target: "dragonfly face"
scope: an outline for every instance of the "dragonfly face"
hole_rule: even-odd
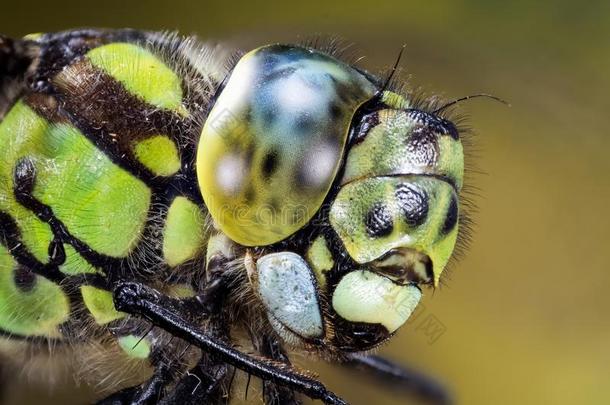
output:
[[[309,344],[329,350],[364,350],[377,345],[394,333],[408,318],[422,296],[418,284],[437,284],[457,240],[458,196],[463,176],[463,153],[457,129],[451,122],[409,106],[405,99],[380,88],[378,84],[354,68],[315,50],[293,46],[266,46],[246,54],[234,68],[219,95],[204,126],[197,159],[198,177],[204,200],[218,228],[239,245],[262,248],[258,253],[250,253],[250,280],[268,312],[269,320],[277,332],[293,344]]]

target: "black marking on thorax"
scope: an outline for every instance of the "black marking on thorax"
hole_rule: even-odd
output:
[[[108,30],[85,29],[46,34],[38,41],[41,48],[40,61],[35,73],[29,79],[30,85],[33,91],[52,93],[51,79],[65,67],[85,54],[90,50],[101,45],[113,42],[145,43],[148,36],[146,32],[127,29],[119,30]]]
[[[36,274],[44,277],[63,287],[86,284],[102,288],[108,288],[108,285],[102,276],[95,274],[86,274],[71,276],[64,275],[57,267],[62,264],[50,260],[47,265],[37,260],[28,250],[21,237],[21,233],[13,218],[7,213],[0,211],[0,242],[10,253],[19,265],[27,267],[31,271]]]
[[[115,31],[86,30],[47,35],[41,40],[43,55],[35,76],[32,80],[32,92],[25,97],[25,102],[51,123],[70,122],[114,163],[145,183],[151,190],[152,194],[148,217],[138,244],[127,257],[118,259],[99,254],[71,234],[64,224],[53,215],[52,209],[32,197],[33,184],[28,184],[26,178],[15,179],[20,188],[31,188],[20,192],[19,202],[51,226],[55,238],[49,250],[54,252],[51,257],[65,257],[62,241],[70,244],[89,264],[104,270],[109,285],[120,279],[148,278],[152,273],[167,274],[169,269],[162,259],[162,227],[166,220],[167,210],[176,196],[184,196],[200,206],[205,213],[205,206],[199,190],[195,169],[196,144],[207,107],[202,92],[192,91],[182,80],[187,106],[194,106],[202,111],[191,111],[191,117],[185,118],[171,111],[151,106],[126,90],[122,84],[87,61],[84,56],[90,49],[111,42],[127,42],[146,47],[152,43],[158,50],[177,51],[181,42],[175,38],[167,42],[158,34],[127,30]],[[133,156],[133,141],[160,134],[169,136],[178,147],[181,160],[181,169],[175,175],[167,177],[156,176]],[[64,87],[56,85],[58,75],[65,75],[70,68],[75,82]],[[183,62],[167,63],[175,69],[188,70],[194,76],[194,69],[190,66],[176,65]],[[36,174],[24,166],[30,177]]]
[[[33,196],[36,174],[34,165],[26,158],[20,161],[15,168],[15,196],[17,201],[50,227],[53,237],[48,249],[49,261],[45,264],[38,260],[28,249],[23,240],[18,224],[8,213],[0,211],[0,243],[4,245],[18,264],[14,276],[17,286],[25,291],[33,287],[32,274],[40,275],[59,285],[71,301],[72,315],[66,324],[74,323],[75,308],[84,308],[79,286],[90,285],[109,291],[119,279],[144,279],[152,271],[157,271],[157,278],[167,275],[169,268],[162,260],[162,237],[160,228],[166,221],[167,209],[176,196],[185,196],[205,210],[205,206],[199,191],[195,170],[196,147],[201,123],[209,107],[203,94],[183,86],[188,106],[195,106],[201,111],[191,111],[193,118],[186,119],[172,112],[152,107],[127,92],[120,83],[109,77],[103,77],[104,84],[115,86],[105,92],[96,92],[97,99],[85,99],[72,93],[60,93],[51,80],[67,66],[82,58],[90,49],[111,42],[128,42],[142,45],[154,43],[159,49],[164,46],[163,37],[158,34],[129,30],[111,31],[84,30],[45,35],[36,42],[42,51],[36,71],[27,79],[30,87],[23,101],[51,123],[71,122],[113,162],[141,180],[151,188],[152,194],[148,217],[139,242],[128,257],[119,259],[100,254],[70,233],[69,229],[54,215],[52,207],[45,205]],[[125,153],[125,146],[113,139],[112,132],[136,136],[137,129],[143,129],[145,134],[165,134],[175,141],[181,155],[182,167],[178,173],[168,178],[156,177],[129,153]],[[83,274],[72,276],[62,273],[58,268],[66,262],[65,244],[70,245],[92,266],[102,269],[106,274]],[[83,105],[103,107],[98,118],[104,118],[101,122],[83,110]],[[174,39],[168,46],[175,50],[181,42]],[[196,71],[189,66],[180,66],[192,72]],[[5,333],[0,328],[0,336]],[[118,109],[118,100],[122,105]]]
[[[64,224],[54,214],[52,208],[36,199],[33,194],[36,178],[36,170],[32,161],[27,158],[23,158],[17,164],[14,171],[14,183],[15,185],[14,194],[17,201],[26,208],[30,210],[42,221],[49,224],[55,238],[53,242],[50,246],[50,261],[56,265],[65,263],[65,253],[62,244],[65,243],[69,244],[81,254],[88,262],[97,267],[103,267],[117,263],[117,259],[100,254],[94,250],[85,243],[73,236]]]
[[[42,51],[39,66],[30,79],[32,92],[26,100],[29,105],[50,121],[68,120],[74,125],[115,163],[141,180],[156,192],[165,192],[169,189],[175,190],[174,195],[183,195],[203,207],[203,201],[198,190],[195,169],[196,144],[207,107],[204,96],[183,82],[183,88],[188,106],[193,105],[200,111],[191,111],[192,118],[184,118],[173,112],[149,105],[127,91],[123,85],[99,69],[92,66],[84,57],[89,50],[102,45],[114,42],[132,43],[147,48],[154,47],[165,50],[169,53],[176,52],[181,42],[175,38],[168,40],[159,33],[128,30],[80,30],[46,35],[39,41]],[[156,134],[164,134],[173,139],[179,150],[182,165],[180,172],[171,177],[158,177],[133,157],[133,142]],[[57,76],[66,76],[66,70],[70,71],[76,82],[68,83],[66,89],[56,84]],[[56,104],[54,109],[43,109],[35,97],[44,94]],[[195,71],[191,66],[182,66],[186,63],[181,59],[180,70],[188,71],[192,77]],[[178,69],[175,62],[171,67]]]

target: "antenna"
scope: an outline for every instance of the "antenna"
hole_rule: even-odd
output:
[[[397,70],[399,64],[404,50],[406,48],[406,44],[403,44],[399,52],[396,60],[391,71],[384,84],[379,92],[379,94],[383,93],[386,89],[394,75]]]
[[[449,107],[470,99],[483,97],[491,99],[499,102],[511,108],[511,104],[504,100],[496,96],[489,94],[485,93],[476,94],[467,96],[453,100],[445,104],[439,108],[433,111],[432,114],[437,114],[442,111]]]

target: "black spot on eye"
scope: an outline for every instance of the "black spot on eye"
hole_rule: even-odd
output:
[[[400,183],[396,189],[396,196],[399,207],[404,216],[407,223],[410,227],[416,227],[422,225],[426,220],[429,210],[427,193],[422,189],[414,185],[405,183]]]
[[[34,287],[36,282],[36,277],[34,273],[28,268],[24,266],[18,266],[14,272],[14,280],[15,284],[19,290],[23,292],[27,292],[31,291]]]
[[[278,163],[278,156],[277,151],[273,150],[266,154],[263,160],[262,165],[262,174],[265,179],[269,179],[269,178],[275,171],[277,167]]]
[[[263,112],[263,119],[262,119],[266,126],[268,127],[272,125],[275,115],[273,111],[269,109],[268,109]]]
[[[295,125],[295,132],[303,134],[310,133],[314,127],[315,123],[314,119],[308,114],[301,114],[296,118]]]
[[[394,225],[391,214],[386,206],[380,203],[376,203],[366,215],[365,220],[366,232],[372,237],[379,237],[386,236],[391,233]]]
[[[245,199],[245,203],[248,204],[252,204],[254,201],[256,197],[256,193],[252,185],[250,185],[246,188],[244,197]]]
[[[456,196],[452,194],[451,200],[448,207],[446,215],[445,220],[441,229],[441,235],[445,235],[452,231],[455,227],[458,221],[458,202]]]
[[[289,66],[282,68],[278,68],[272,67],[273,70],[266,74],[264,74],[266,83],[270,83],[272,81],[289,77],[295,73],[297,69],[296,67]]]
[[[338,104],[334,103],[331,103],[329,109],[329,113],[331,117],[332,118],[336,120],[342,116],[342,112],[341,108]]]
[[[269,204],[274,213],[280,212],[281,208],[281,202],[275,197],[270,200]]]

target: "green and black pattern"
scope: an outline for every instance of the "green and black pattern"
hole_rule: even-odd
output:
[[[50,341],[72,356],[88,378],[108,380],[108,388],[119,389],[101,403],[228,403],[234,394],[233,375],[237,368],[261,378],[265,403],[299,403],[293,390],[330,403],[345,403],[316,380],[292,367],[286,353],[297,349],[359,366],[404,382],[413,377],[420,394],[443,403],[448,399],[434,383],[373,357],[356,354],[384,343],[406,321],[421,297],[421,286],[436,286],[455,246],[463,216],[459,204],[464,174],[463,149],[456,125],[433,110],[419,107],[372,75],[341,61],[333,50],[291,45],[269,45],[240,56],[202,45],[195,38],[131,30],[84,30],[28,36],[20,40],[0,38],[0,340],[30,344],[35,355]],[[116,368],[116,378],[109,376],[107,369],[94,363]]]

